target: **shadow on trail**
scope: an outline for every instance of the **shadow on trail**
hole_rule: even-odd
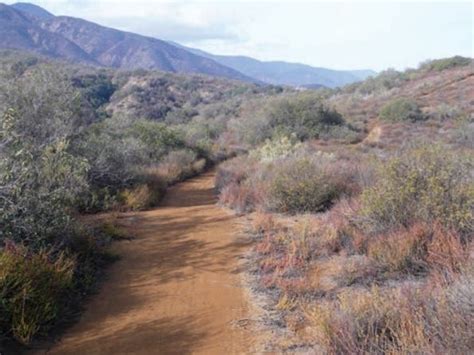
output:
[[[73,348],[86,348],[93,347],[98,350],[93,354],[135,354],[147,348],[151,347],[156,354],[162,353],[161,347],[166,348],[166,354],[190,354],[195,346],[199,345],[201,339],[208,334],[201,324],[196,323],[197,321],[195,317],[184,317],[179,319],[173,318],[160,318],[131,326],[125,326],[119,330],[97,334],[91,334],[86,337],[79,340],[73,340],[69,345]],[[136,341],[130,345],[127,340],[133,337]],[[171,352],[168,344],[173,344],[173,349]],[[43,354],[48,354],[47,350]]]
[[[152,349],[156,353],[187,354],[198,348],[202,351],[220,341],[225,341],[226,327],[222,322],[240,301],[226,305],[235,293],[234,288],[240,288],[240,282],[228,276],[240,272],[236,259],[249,242],[231,238],[232,229],[236,228],[236,217],[222,211],[216,204],[217,200],[212,185],[212,172],[171,188],[159,208],[149,211],[123,215],[121,222],[134,236],[134,240],[117,242],[114,246],[121,259],[110,267],[107,279],[97,296],[92,299],[79,323],[70,329],[56,348],[52,347],[52,354],[75,354],[79,349],[94,354],[123,353],[145,353]],[[212,303],[207,304],[209,294],[228,309],[224,313]]]
[[[213,224],[229,222],[229,227],[233,228],[231,222],[234,217],[230,216],[211,218],[197,214],[188,218],[160,217],[153,216],[148,222],[147,218],[139,222],[147,227],[140,227],[140,234],[157,234],[157,238],[147,239],[141,239],[137,241],[145,247],[149,246],[148,255],[153,257],[142,260],[137,256],[135,262],[136,267],[129,271],[139,283],[143,270],[147,270],[147,280],[152,273],[156,282],[165,283],[170,281],[183,280],[193,277],[189,272],[185,274],[182,270],[190,267],[211,272],[232,271],[229,266],[229,258],[233,257],[237,251],[248,245],[249,241],[232,241],[222,246],[194,238],[193,234],[211,229]]]

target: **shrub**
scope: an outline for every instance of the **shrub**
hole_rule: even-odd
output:
[[[169,128],[165,124],[151,121],[140,120],[133,123],[126,133],[141,142],[141,148],[146,159],[153,162],[157,162],[170,151],[184,148],[185,144],[179,133],[175,130]]]
[[[219,203],[230,208],[234,210],[239,214],[249,212],[256,207],[256,201],[253,188],[244,183],[245,184],[230,183],[221,189],[219,196]]]
[[[27,344],[36,333],[47,331],[51,324],[58,317],[61,306],[61,297],[71,288],[74,265],[74,261],[62,254],[54,256],[44,250],[37,253],[30,252],[25,248],[10,244],[0,252],[0,333],[4,335],[11,335],[22,343]]]
[[[361,215],[373,230],[387,230],[393,227],[402,226],[408,227],[412,222],[417,221],[432,223],[437,220],[445,227],[465,233],[472,232],[474,221],[473,211],[474,201],[474,185],[471,173],[473,165],[472,157],[451,152],[445,147],[438,145],[423,145],[403,152],[379,166],[377,179],[375,185],[364,190],[362,194],[362,206]]]
[[[257,255],[259,270],[262,274],[261,281],[264,287],[277,289],[282,297],[289,296],[292,298],[298,296],[298,292],[305,292],[311,288],[311,285],[305,280],[305,276],[313,250],[313,245],[314,239],[308,224],[308,220],[303,220],[290,229],[265,218],[262,225],[257,222],[254,231],[259,238],[255,247],[255,251]],[[281,298],[278,306],[276,307],[281,309],[282,303],[287,303]]]
[[[336,301],[321,302],[305,312],[313,328],[313,334],[316,342],[323,345],[326,351],[333,354],[378,354],[439,353],[450,354],[469,353],[473,345],[473,335],[472,324],[474,317],[471,310],[474,291],[472,284],[472,271],[467,271],[446,288],[437,283],[433,288],[420,288],[412,285],[388,289],[373,288],[367,291],[358,291],[350,290],[341,294]]]
[[[141,209],[155,204],[158,197],[153,195],[162,193],[162,188],[149,182],[147,176],[143,182],[142,170],[162,164],[163,168],[170,163],[170,152],[184,149],[184,143],[177,131],[167,127],[162,123],[139,120],[131,122],[124,116],[115,116],[98,124],[90,126],[80,141],[76,143],[75,150],[79,155],[85,156],[90,163],[90,168],[88,172],[88,179],[90,186],[88,193],[83,195],[80,201],[81,210],[92,212],[111,208],[124,201],[133,209]],[[147,193],[151,193],[146,199],[140,202],[135,199],[134,194],[138,199],[143,199]],[[168,177],[174,182],[176,178],[183,178],[182,176]],[[195,153],[188,152],[194,156],[190,157],[195,160]],[[182,164],[191,164],[185,159]],[[198,164],[189,169],[199,168]]]
[[[462,124],[463,118],[463,113],[460,107],[454,106],[449,105],[445,103],[444,103],[437,106],[432,109],[432,112],[430,112],[430,117],[440,121],[455,120]]]
[[[448,230],[436,223],[431,226],[431,237],[427,244],[425,259],[432,272],[440,272],[445,275],[450,275],[461,272],[469,262],[469,250],[472,246],[469,240],[465,240],[456,232],[452,230]]]
[[[256,168],[256,162],[252,160],[247,156],[240,156],[229,160],[219,165],[216,175],[215,182],[215,189],[219,192],[226,186],[233,184],[239,184],[248,178]]]
[[[275,219],[273,214],[267,213],[257,212],[254,216],[254,218],[251,224],[251,229],[252,233],[258,236],[262,236],[266,233],[273,232],[277,227],[278,229],[278,224]]]
[[[341,126],[345,124],[343,117],[336,111],[327,107],[318,97],[306,96],[301,95],[289,98],[285,98],[278,101],[271,106],[268,113],[270,127],[286,135],[296,134],[298,139],[303,140],[310,138],[317,138],[334,126]]]
[[[364,135],[361,131],[356,130],[355,128],[350,125],[344,125],[340,126],[335,126],[331,127],[324,132],[322,132],[319,138],[325,140],[330,140],[330,139],[339,141],[342,143],[348,143],[353,144],[359,142],[363,139]]]
[[[407,300],[407,296],[398,289],[382,292],[379,288],[374,288],[369,291],[355,292],[349,291],[340,295],[337,301],[333,303],[326,302],[314,307],[307,313],[310,321],[315,326],[315,335],[319,342],[323,344],[329,353],[338,354],[352,353],[357,354],[373,353],[378,354],[411,352],[412,351],[424,353],[428,350],[428,339],[424,337],[422,320],[419,312],[415,312],[416,303],[412,304]]]
[[[376,77],[370,77],[363,81],[351,84],[342,89],[345,92],[353,93],[357,93],[363,95],[367,95],[371,94],[384,92],[394,88],[399,87],[407,80],[406,75],[393,69],[389,69],[379,73]]]
[[[255,146],[266,140],[271,138],[273,134],[273,128],[270,126],[269,119],[265,114],[265,112],[255,112],[253,110],[251,114],[246,112],[242,115],[229,121],[228,127],[235,135],[238,141],[245,145]],[[264,111],[261,108],[260,111]]]
[[[473,61],[471,58],[464,57],[460,56],[454,56],[454,57],[428,61],[421,64],[419,69],[423,71],[440,71],[456,67],[460,67],[465,66],[472,65]]]
[[[296,140],[294,136],[290,138],[286,136],[278,136],[270,140],[266,140],[264,145],[259,148],[254,150],[249,153],[250,157],[257,159],[263,162],[270,162],[274,160],[286,157],[296,152],[300,148],[301,144]]]
[[[96,73],[86,73],[88,74],[74,76],[72,79],[72,83],[74,87],[79,88],[83,94],[85,100],[87,100],[94,109],[99,109],[108,102],[115,91],[116,87],[111,81],[110,75],[105,74],[104,72]],[[101,114],[104,114],[103,110]]]
[[[168,184],[172,184],[193,176],[203,171],[206,165],[205,159],[198,159],[197,154],[190,150],[183,149],[181,150],[172,151],[166,155],[158,166],[155,173],[163,179]]]
[[[203,155],[214,158],[218,149],[215,144],[221,133],[223,133],[225,129],[225,124],[223,120],[211,119],[205,119],[198,117],[188,124],[179,126],[179,128],[183,135],[187,146],[199,152]]]
[[[148,176],[147,181],[127,189],[121,192],[121,197],[125,208],[133,210],[142,210],[157,206],[165,194],[166,188],[166,183],[160,176]]]
[[[347,175],[350,171],[338,170],[331,166],[330,158],[321,153],[320,156],[310,157],[305,156],[299,157],[289,158],[274,164],[268,183],[269,185],[269,203],[276,211],[293,213],[300,212],[320,212],[325,210],[331,206],[337,198],[346,193],[351,192],[349,188],[351,177]]]
[[[0,115],[5,114],[10,109],[16,113],[16,131],[19,136],[36,147],[53,144],[59,140],[66,139],[81,132],[84,127],[94,119],[95,114],[88,102],[84,100],[80,91],[73,87],[65,72],[51,66],[39,66],[23,77],[11,81],[0,79]]]
[[[138,139],[118,133],[119,129],[110,127],[116,124],[115,119],[108,119],[103,122],[89,127],[80,140],[75,143],[74,150],[78,155],[86,158],[90,166],[88,173],[88,181],[92,190],[98,190],[106,187],[111,193],[115,192],[121,187],[129,185],[136,180],[136,175],[134,172],[136,166],[145,161],[144,149],[143,145]]]
[[[106,237],[111,239],[112,240],[119,240],[128,239],[129,237],[123,229],[118,226],[114,217],[113,217],[101,224],[100,229],[101,233],[103,233]]]
[[[415,274],[426,271],[427,266],[425,261],[426,255],[427,244],[431,234],[430,230],[422,224],[418,224],[406,229],[399,230],[389,233],[388,235],[372,238],[369,242],[367,253],[369,257],[375,261],[381,269],[391,272],[409,272]]]
[[[408,99],[401,98],[390,102],[383,107],[380,112],[379,116],[381,120],[392,122],[402,122],[406,121],[413,122],[419,121],[424,119],[424,116],[420,109],[418,105],[415,101]]]
[[[0,234],[0,244],[3,238],[9,238],[35,248],[49,245],[59,242],[64,243],[67,238],[73,231],[74,227],[70,213],[70,209],[79,195],[87,186],[85,179],[88,164],[82,159],[75,157],[68,152],[68,142],[63,140],[40,147],[35,146],[27,139],[21,136],[21,129],[18,125],[20,120],[15,112],[10,110],[1,118],[0,143],[2,145],[0,165],[0,184],[2,188],[0,192],[0,223],[2,227]]]

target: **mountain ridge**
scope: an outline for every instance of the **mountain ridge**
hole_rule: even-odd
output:
[[[56,16],[52,14],[52,13],[39,6],[33,4],[31,3],[19,2],[11,5],[9,5],[17,10],[18,10],[41,19],[50,19]]]
[[[156,69],[168,72],[202,74],[261,84],[285,85],[299,87],[336,87],[362,80],[376,72],[368,70],[335,70],[310,66],[305,64],[280,61],[260,61],[251,57],[215,55],[201,50],[187,47],[177,43],[111,28],[82,19],[68,16],[57,16],[34,4],[21,2],[11,5],[0,4],[0,48],[28,50],[55,58],[66,59],[85,64],[124,69]]]
[[[32,17],[10,6],[0,3],[0,33],[3,33],[0,37],[0,48],[29,50],[55,58],[66,58],[73,59],[86,64],[98,64],[92,59],[78,46],[65,38],[56,34],[51,34],[44,30],[34,22],[31,21]]]
[[[11,49],[28,50],[55,58],[66,59],[85,64],[126,69],[156,69],[168,72],[203,74],[248,82],[258,82],[255,79],[248,77],[233,69],[224,66],[207,58],[201,57],[171,45],[162,40],[113,29],[81,19],[67,16],[36,16],[39,7],[22,5],[23,10],[19,10],[12,6],[1,4],[0,9],[0,48]]]
[[[306,64],[276,60],[268,61],[263,61],[255,59],[251,57],[239,55],[217,55],[209,53],[199,49],[187,47],[175,42],[170,43],[181,47],[201,56],[207,57],[241,72],[247,75],[271,84],[297,86],[309,86],[320,85],[330,87],[336,87],[366,79],[369,76],[376,75],[375,71],[366,69],[356,70],[337,70],[320,67],[314,67]]]

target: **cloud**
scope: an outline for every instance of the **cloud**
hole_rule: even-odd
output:
[[[231,3],[203,2],[190,0],[178,1],[124,0],[120,1],[108,0],[97,1],[93,0],[42,0],[37,3],[57,15],[65,15],[83,18],[107,26],[173,41],[184,42],[196,42],[210,40],[238,41],[241,37],[239,29],[246,18],[245,14],[235,11],[237,3]]]
[[[123,30],[137,33],[166,40],[170,40],[178,42],[189,43],[211,40],[230,41],[228,42],[238,41],[240,38],[238,33],[231,28],[227,26],[219,24],[211,24],[207,26],[198,26],[193,24],[174,21],[165,18],[147,19],[141,19],[125,17],[115,18],[106,21],[100,21],[100,18],[97,22],[116,28]]]

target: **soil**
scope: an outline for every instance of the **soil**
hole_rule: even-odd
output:
[[[215,173],[209,172],[171,188],[160,207],[150,211],[123,215],[120,220],[134,238],[130,241],[116,242],[111,249],[122,258],[108,269],[108,275],[99,292],[91,298],[79,322],[66,331],[60,341],[39,353],[54,354],[184,354],[192,353],[215,354],[229,354],[254,353],[255,341],[247,322],[249,310],[246,294],[241,279],[244,272],[241,259],[248,248],[248,241],[237,238],[241,222],[239,218],[216,205],[216,199],[213,189]]]

